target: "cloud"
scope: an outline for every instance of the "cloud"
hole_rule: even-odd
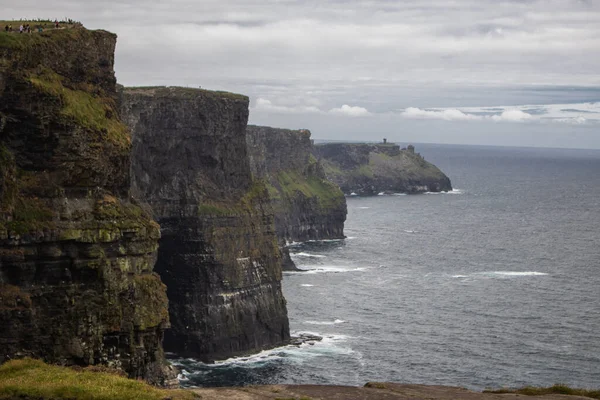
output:
[[[461,111],[457,109],[433,110],[428,110],[412,107],[410,107],[401,112],[401,115],[406,118],[421,119],[439,119],[449,121],[477,120],[482,118],[472,114],[466,114]]]
[[[600,103],[581,103],[568,105],[560,104],[505,106],[484,107],[446,108],[438,108],[424,109],[413,107],[408,107],[400,112],[400,116],[409,119],[435,119],[449,121],[485,121],[521,123],[525,122],[540,123],[555,123],[579,125],[590,123],[600,123]],[[584,118],[581,114],[586,115]]]
[[[517,109],[512,109],[504,111],[499,115],[492,115],[490,118],[495,121],[510,122],[523,122],[530,121],[534,119],[533,115],[530,114]]]
[[[261,111],[277,113],[292,114],[319,114],[323,112],[314,106],[306,106],[302,105],[296,106],[289,106],[275,105],[269,100],[261,98],[257,98],[255,105],[252,109],[254,110]]]
[[[350,106],[345,104],[337,108],[333,108],[328,111],[330,114],[337,115],[355,117],[363,117],[373,115],[366,108],[355,106]]]

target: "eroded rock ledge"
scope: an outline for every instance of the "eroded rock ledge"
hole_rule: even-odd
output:
[[[314,146],[315,155],[323,165],[327,178],[339,185],[345,194],[372,195],[380,193],[416,193],[448,191],[452,190],[450,179],[434,165],[424,160],[422,156],[414,151],[414,147],[410,145],[402,149],[398,145],[392,144],[338,143],[327,143]]]
[[[247,153],[245,130],[248,116],[248,97],[235,94],[183,88],[128,88],[122,92],[121,109],[124,119],[133,130],[133,154],[132,171],[134,192],[149,203],[161,227],[162,234],[156,269],[168,288],[169,306],[172,328],[167,332],[164,344],[166,350],[181,355],[213,360],[284,344],[290,337],[285,301],[281,289],[281,260],[275,230],[273,211],[266,184],[261,180],[253,180]]]

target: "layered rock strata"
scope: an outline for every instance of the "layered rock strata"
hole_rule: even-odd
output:
[[[156,269],[168,287],[169,308],[172,327],[166,334],[165,349],[180,355],[212,360],[272,347],[286,342],[289,338],[287,311],[281,288],[281,258],[277,245],[273,214],[267,187],[263,181],[252,179],[246,145],[245,132],[248,115],[248,97],[234,94],[182,88],[132,88],[122,91],[121,110],[133,132],[133,186],[138,195],[148,201],[161,227],[162,234]]]
[[[343,230],[347,212],[345,198],[338,186],[327,180],[321,165],[312,154],[313,150],[310,130],[291,130],[249,125],[246,131],[251,166],[253,175],[266,181],[275,214],[275,225],[284,257],[284,269],[296,269],[285,247],[285,242],[344,238]]]
[[[252,170],[254,175],[267,181],[270,195],[275,212],[275,225],[279,236],[289,241],[300,241],[344,238],[343,229],[347,212],[345,198],[339,187],[327,180],[321,165],[312,154],[313,149],[310,130],[291,130],[249,125],[246,131]]]
[[[130,134],[118,116],[113,65],[116,36],[110,33],[76,28],[25,35],[2,33],[0,40],[0,362],[11,358],[28,356],[66,365],[106,365],[123,370],[132,378],[142,378],[156,384],[164,384],[174,377],[164,359],[161,343],[168,320],[166,289],[153,270],[160,228],[135,200],[129,197]]]
[[[414,147],[410,145],[402,149],[398,145],[388,144],[327,143],[314,146],[315,155],[323,165],[327,178],[339,185],[345,194],[372,195],[380,193],[415,193],[448,191],[452,190],[450,179],[434,165],[424,160],[422,156],[414,151]]]

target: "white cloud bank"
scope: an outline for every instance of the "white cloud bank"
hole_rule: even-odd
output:
[[[326,114],[350,117],[365,117],[373,115],[365,108],[357,106],[352,106],[345,104],[340,107],[330,109],[329,111],[324,111],[314,106],[301,105],[289,106],[277,105],[267,99],[262,98],[258,98],[252,110],[261,112],[266,112],[284,114]]]
[[[289,114],[319,114],[323,112],[316,107],[312,106],[305,106],[301,105],[292,107],[290,106],[275,105],[269,100],[262,98],[258,98],[255,105],[253,109],[261,111]]]
[[[346,116],[355,117],[363,117],[372,115],[366,108],[355,106],[350,106],[345,104],[338,108],[333,108],[329,110],[330,114]]]
[[[511,122],[521,123],[526,122],[538,123],[542,122],[570,124],[578,125],[600,122],[600,103],[581,103],[577,104],[524,105],[516,106],[479,107],[453,108],[430,108],[424,109],[413,107],[409,107],[399,112],[402,117],[410,119],[435,119],[449,121],[478,121]]]

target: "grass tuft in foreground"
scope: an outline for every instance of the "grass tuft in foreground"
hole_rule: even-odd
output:
[[[490,393],[499,394],[512,393],[533,396],[538,396],[550,394],[556,394],[573,395],[587,397],[595,399],[600,399],[600,390],[592,390],[572,388],[566,385],[560,384],[556,384],[548,388],[532,387],[526,387],[518,389],[507,389],[489,390],[485,390],[484,393]]]
[[[0,366],[0,399],[36,399],[57,400],[61,399],[80,400],[110,400],[114,399],[131,400],[161,400],[166,399],[179,400],[194,399],[198,397],[194,393],[182,390],[171,390],[159,389],[140,381],[125,378],[114,373],[102,372],[94,372],[86,369],[79,371],[70,368],[50,365],[38,360],[28,359],[10,361]]]

